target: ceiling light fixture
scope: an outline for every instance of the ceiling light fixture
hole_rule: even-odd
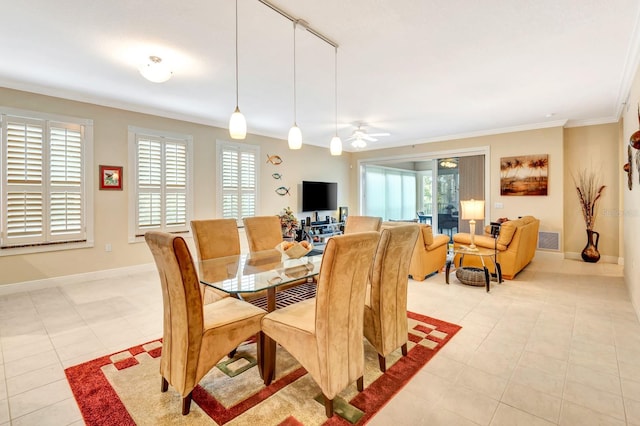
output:
[[[302,148],[302,134],[300,129],[297,125],[297,113],[296,90],[296,29],[298,21],[293,21],[293,89],[294,121],[293,125],[290,129],[288,135],[288,142],[289,148],[294,150]]]
[[[161,83],[166,81],[170,79],[172,75],[172,72],[166,64],[162,62],[162,58],[153,55],[148,57],[148,61],[139,68],[139,71],[143,77],[152,82],[157,83]]]
[[[342,142],[338,135],[338,120],[337,81],[337,56],[338,50],[336,45],[335,47],[334,74],[334,84],[335,94],[334,98],[335,102],[335,134],[330,143],[330,153],[334,156],[338,156],[342,154]]]
[[[445,168],[449,169],[456,168],[457,166],[457,162],[453,159],[442,159],[439,164],[441,168]]]
[[[238,98],[238,86],[239,88],[238,77],[238,1],[236,0],[235,5],[235,69],[236,91],[236,106],[234,111],[229,120],[229,131],[231,139],[245,139],[247,131],[247,124],[244,115],[240,112]]]

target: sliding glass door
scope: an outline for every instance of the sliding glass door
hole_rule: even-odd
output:
[[[381,164],[364,164],[362,170],[362,214],[381,217],[385,220],[415,220],[432,224],[435,232],[452,236],[458,232],[469,232],[469,222],[460,219],[460,200],[474,199],[485,200],[485,154],[444,157],[426,158],[418,161],[388,162]],[[476,229],[479,234],[483,229],[482,221],[477,221]]]

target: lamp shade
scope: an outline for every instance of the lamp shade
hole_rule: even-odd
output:
[[[461,201],[461,218],[464,220],[469,220],[484,219],[484,210],[485,200],[476,200],[472,199],[468,200]]]
[[[157,56],[150,56],[147,62],[140,67],[139,71],[143,77],[152,82],[159,83],[165,82],[171,78],[172,72],[166,64],[167,63],[163,63],[161,58]]]
[[[238,107],[236,106],[235,112],[231,115],[229,123],[229,131],[231,138],[236,139],[243,139],[246,137],[247,129],[247,125],[246,120],[244,116],[240,111]]]
[[[290,128],[288,135],[288,144],[290,149],[300,149],[302,146],[302,136],[300,128],[295,124]]]
[[[331,155],[336,156],[338,156],[342,154],[342,143],[341,139],[337,136],[335,136],[331,139],[330,146],[330,151]]]

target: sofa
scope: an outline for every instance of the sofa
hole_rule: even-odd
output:
[[[419,227],[420,231],[412,255],[411,263],[409,269],[409,276],[413,279],[419,281],[425,280],[427,276],[442,270],[446,262],[447,248],[450,236],[439,234],[434,235],[432,229],[431,225],[412,222],[405,222],[389,221],[382,223],[381,229],[397,226],[412,224]]]
[[[497,241],[491,236],[489,225],[485,229],[485,235],[475,235],[474,240],[476,246],[497,251],[497,258],[504,279],[512,279],[525,267],[530,263],[535,254],[538,238],[539,220],[532,216],[525,216],[516,220],[509,220],[502,223]],[[453,236],[454,247],[467,246],[471,243],[471,237],[469,233],[458,233]],[[466,256],[464,266],[482,266],[479,256]],[[493,273],[493,266],[490,262],[486,267]],[[455,265],[459,262],[458,256],[456,256]]]

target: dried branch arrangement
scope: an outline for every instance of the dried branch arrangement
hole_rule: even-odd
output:
[[[596,206],[598,201],[601,197],[605,188],[605,185],[601,185],[600,181],[595,172],[589,172],[584,169],[578,173],[578,177],[573,177],[587,230],[593,231],[597,214]]]

